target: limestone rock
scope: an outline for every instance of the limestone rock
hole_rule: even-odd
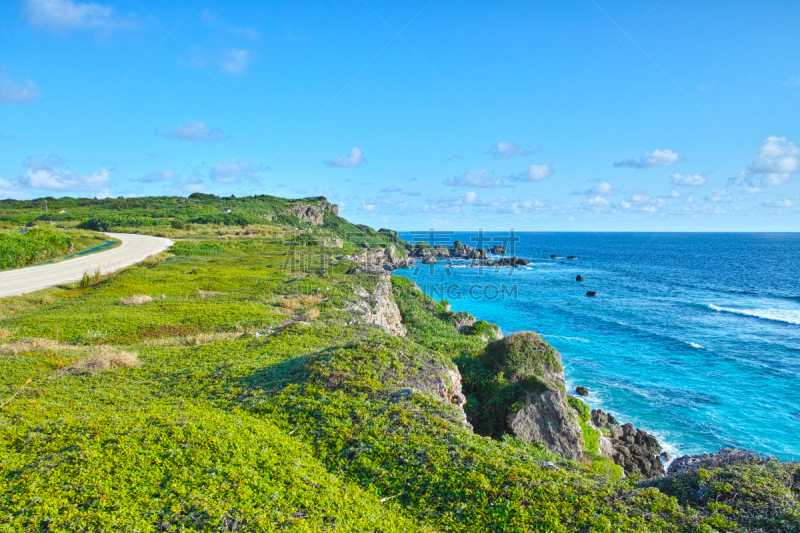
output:
[[[576,281],[580,282],[584,281],[584,279],[581,275],[577,275],[576,277]]]
[[[530,261],[526,259],[517,257],[505,257],[498,260],[497,261],[491,260],[484,261],[482,264],[486,266],[493,267],[504,267],[508,266],[513,267],[517,267],[524,266],[530,264]]]
[[[467,259],[486,259],[486,251],[483,249],[477,249],[471,246],[463,244],[459,241],[455,241],[454,245],[448,250],[450,257],[455,257]]]
[[[525,331],[515,333],[503,339],[490,343],[482,356],[484,364],[502,374],[505,380],[522,386],[523,392],[517,403],[520,407],[507,415],[506,424],[511,433],[526,442],[541,441],[548,450],[565,458],[576,460],[582,459],[585,444],[577,413],[568,406],[563,368],[560,354],[536,333]]]
[[[575,392],[579,395],[584,397],[588,397],[590,395],[589,391],[586,387],[580,386],[575,387]]]
[[[338,206],[327,202],[324,198],[319,200],[317,205],[302,203],[295,204],[283,213],[287,215],[295,215],[299,219],[310,224],[318,226],[323,224],[323,219],[325,210],[330,210],[333,215],[338,215]]]
[[[506,249],[502,246],[500,245],[496,245],[490,249],[490,253],[498,255],[501,255],[506,253]]]
[[[378,280],[369,305],[364,314],[364,322],[375,325],[380,327],[392,335],[404,337],[407,331],[404,325],[403,327],[401,314],[392,294],[391,281],[387,275]]]
[[[632,423],[628,423],[621,426],[613,416],[599,409],[591,410],[592,424],[605,434],[610,442],[611,450],[609,457],[629,475],[640,475],[647,478],[663,476],[665,472],[663,463],[658,456],[662,453],[662,449],[655,436],[635,428]]]
[[[467,331],[474,325],[476,321],[474,317],[470,314],[466,312],[459,312],[454,314],[450,317],[450,321],[455,325],[459,332],[463,333]]]
[[[707,470],[732,465],[756,461],[765,461],[764,457],[756,453],[745,450],[738,450],[727,448],[723,448],[714,453],[705,453],[694,455],[687,455],[676,458],[670,465],[667,474],[670,476],[691,474],[695,473],[698,469],[703,468]]]
[[[541,392],[530,391],[525,399],[525,404],[519,411],[509,414],[507,419],[508,427],[515,436],[527,442],[539,441],[544,443],[548,450],[562,457],[573,460],[580,460],[583,455],[582,450],[584,446],[583,434],[575,415],[569,416],[571,412],[565,409],[563,395],[555,389],[548,389]]]

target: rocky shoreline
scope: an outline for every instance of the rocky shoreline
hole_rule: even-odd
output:
[[[546,352],[552,359],[552,365],[542,373],[526,377],[520,381],[527,384],[533,378],[534,387],[525,389],[514,409],[507,415],[506,426],[508,432],[526,442],[542,442],[548,450],[565,459],[584,461],[596,453],[606,456],[622,469],[625,475],[646,478],[659,478],[707,459],[708,454],[697,456],[684,456],[670,463],[671,458],[655,436],[629,423],[620,424],[612,414],[599,409],[591,409],[577,397],[566,394],[564,373],[560,354],[535,333],[522,331],[505,338],[499,328],[491,323],[496,332],[486,339],[497,338],[487,346],[487,353],[502,353],[501,359],[516,349],[511,347],[520,344],[537,347],[527,356],[534,359]],[[529,264],[529,260],[517,257],[487,258],[486,251],[456,242],[451,246],[417,246],[410,251],[398,246],[367,248],[356,254],[338,256],[337,260],[357,264],[349,272],[377,275],[379,280],[374,293],[359,294],[360,301],[354,302],[352,310],[361,314],[365,323],[380,327],[391,334],[403,337],[406,333],[389,290],[389,278],[393,270],[416,266],[418,260],[423,264],[435,264],[440,260],[458,258],[472,261],[465,267],[517,267]],[[450,304],[444,302],[445,310],[453,315],[453,324],[460,333],[467,334],[475,327],[476,319],[467,313],[449,312]],[[460,373],[450,381],[459,385],[453,389],[456,396],[462,398]],[[494,255],[504,255],[504,247],[496,246],[489,251]],[[589,396],[586,387],[576,387],[579,396]],[[596,441],[597,450],[586,449],[588,440]],[[453,402],[463,409],[464,401]],[[502,362],[496,369],[505,372]],[[449,266],[462,266],[454,263],[445,263]]]

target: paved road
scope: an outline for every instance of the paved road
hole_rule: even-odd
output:
[[[169,239],[142,235],[130,234],[106,233],[106,235],[120,240],[123,244],[110,250],[60,262],[0,272],[0,298],[24,294],[52,286],[79,281],[85,271],[93,271],[99,267],[104,274],[132,265],[151,255],[162,251],[172,246],[173,242]]]

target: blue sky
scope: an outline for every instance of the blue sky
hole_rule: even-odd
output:
[[[612,2],[600,0],[565,2],[408,2],[344,1],[331,3],[116,0],[22,0],[0,4],[0,197],[186,195],[196,191],[225,195],[271,194],[287,197],[324,195],[341,206],[341,214],[354,222],[397,228],[655,231],[798,231],[800,204],[800,32],[796,31],[800,8],[796,2]]]

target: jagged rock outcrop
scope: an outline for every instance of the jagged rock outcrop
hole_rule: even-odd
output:
[[[450,254],[449,250],[446,246],[442,245],[438,245],[434,248],[436,255],[437,258],[449,258]]]
[[[490,249],[490,253],[498,255],[505,254],[506,250],[503,246],[499,245],[496,245]]]
[[[584,279],[581,275],[577,275],[576,277],[576,281],[580,282],[584,281]]]
[[[477,249],[471,246],[463,244],[459,241],[455,241],[453,247],[448,249],[450,257],[469,259],[486,259],[486,250],[482,249]]]
[[[333,248],[343,248],[344,242],[341,238],[334,236],[326,236],[321,239],[321,242],[324,247]]]
[[[610,458],[629,475],[640,475],[647,478],[665,475],[664,466],[658,456],[663,451],[655,436],[636,428],[630,423],[620,426],[616,419],[610,414],[599,409],[591,410],[591,420],[593,425],[599,429],[610,442],[611,450]]]
[[[449,319],[458,330],[461,333],[467,332],[476,322],[476,319],[469,313],[461,311],[463,312],[457,312],[450,315]]]
[[[586,387],[580,386],[575,387],[575,392],[579,395],[584,397],[588,397],[590,395],[589,391]]]
[[[361,315],[363,322],[380,327],[392,335],[404,337],[408,331],[402,323],[401,314],[393,296],[391,282],[388,275],[388,271],[377,265],[364,265],[358,268],[376,268],[386,274],[379,278],[372,293],[361,287],[354,288],[354,294],[360,298],[349,305],[347,309]]]
[[[530,261],[526,259],[517,257],[507,257],[501,258],[497,260],[491,260],[483,261],[481,264],[485,266],[494,267],[504,267],[508,266],[513,267],[517,267],[524,266],[530,264]]]
[[[422,263],[425,264],[436,264],[436,260],[435,258],[430,256],[427,256],[422,259]]]
[[[405,250],[401,248],[396,248],[393,244],[387,247],[367,248],[356,254],[338,256],[337,260],[341,262],[348,262],[363,265],[358,267],[354,267],[350,272],[361,272],[381,274],[380,269],[384,270],[390,272],[399,268],[409,268],[417,263],[414,259],[406,256]],[[381,269],[367,267],[368,266],[379,266]]]
[[[409,377],[405,380],[410,386],[399,390],[392,395],[396,398],[420,393],[429,395],[446,404],[456,407],[455,411],[456,421],[465,427],[472,429],[464,411],[464,406],[467,400],[462,391],[462,377],[457,367],[432,366],[427,368],[423,366],[417,374]]]
[[[540,441],[552,452],[567,459],[580,460],[583,456],[584,440],[577,413],[568,405],[563,368],[560,354],[536,333],[525,331],[515,333],[503,339],[490,343],[482,356],[483,363],[502,375],[507,382],[518,385],[523,390],[506,419],[507,430],[526,442]]]
[[[705,453],[694,455],[688,455],[677,457],[670,465],[666,475],[672,476],[692,474],[701,468],[708,470],[737,464],[765,460],[764,456],[745,450],[738,450],[727,448],[723,448],[714,453]]]
[[[295,215],[299,219],[310,224],[318,226],[323,224],[324,213],[326,209],[331,211],[331,214],[338,215],[338,205],[328,203],[326,199],[320,199],[317,205],[298,203],[283,212],[287,215]]]

